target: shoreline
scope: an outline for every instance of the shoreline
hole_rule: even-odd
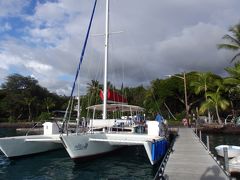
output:
[[[31,128],[37,123],[39,122],[16,122],[12,123],[6,122],[1,122],[0,124],[0,128]],[[40,124],[35,127],[42,127],[42,125]]]
[[[230,124],[228,125],[209,124],[208,124],[207,124],[195,127],[192,128],[197,128],[197,131],[202,130],[200,131],[204,133],[221,134],[240,134],[240,127],[234,126]],[[13,123],[5,122],[1,122],[0,124],[0,128],[32,128],[37,122],[19,122]],[[43,127],[41,123],[35,127],[38,128]],[[176,128],[180,126],[171,126],[170,124],[169,128]]]
[[[199,131],[199,130],[204,133],[217,134],[240,134],[240,127],[234,126],[229,124],[227,125],[221,125],[211,124],[207,124],[209,125],[205,125],[197,127],[197,131]]]

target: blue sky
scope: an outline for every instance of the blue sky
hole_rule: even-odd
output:
[[[240,22],[240,0],[169,0],[129,0],[110,0],[110,31],[124,31],[119,34],[114,34],[110,36],[109,80],[115,85],[120,87],[123,82],[126,86],[148,85],[152,79],[163,78],[168,74],[187,72],[195,70],[210,71],[222,75],[226,74],[223,68],[230,66],[229,61],[235,53],[217,49],[216,44],[223,42],[221,37],[228,32],[229,27]],[[6,76],[15,73],[35,77],[41,85],[56,93],[69,95],[79,58],[88,23],[93,5],[94,0],[0,0],[0,83],[4,82]],[[82,94],[85,90],[87,83],[94,79],[102,82],[104,51],[104,36],[94,36],[94,34],[104,34],[105,8],[105,0],[98,0],[97,7],[83,65],[80,74],[80,80],[83,85]]]

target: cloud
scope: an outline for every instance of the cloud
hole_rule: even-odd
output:
[[[8,1],[2,0],[1,2],[0,0],[0,5],[1,9],[0,13],[0,17],[9,17],[21,15],[21,13],[23,9],[27,4],[28,3],[30,3],[26,1],[28,0],[6,0]]]
[[[239,22],[240,13],[238,9],[240,2],[236,0],[204,0],[200,1],[190,0],[180,0],[166,1],[152,0],[147,2],[143,0],[110,1],[110,32],[123,31],[117,34],[112,33],[110,37],[109,58],[109,80],[119,88],[123,82],[125,86],[148,85],[152,79],[162,78],[167,74],[172,74],[193,71],[191,70],[210,71],[219,74],[224,74],[224,68],[228,66],[232,56],[231,52],[216,49],[216,44],[220,43],[223,35],[227,33],[229,27]],[[42,1],[30,6],[29,1],[13,0],[9,1],[0,1],[0,21],[2,25],[2,29],[5,33],[3,39],[0,32],[0,63],[1,83],[7,74],[16,72],[35,76],[41,85],[57,93],[69,95],[81,52],[94,1],[84,0],[80,1],[74,0]],[[93,24],[80,74],[81,83],[85,84],[94,78],[103,82],[104,36],[96,36],[92,34],[104,34],[105,22],[105,1],[98,1],[96,12],[94,17]],[[15,29],[13,25],[17,23],[21,24]],[[10,20],[12,16],[16,17],[15,21]],[[18,23],[20,18],[25,23]],[[15,32],[7,34],[9,30]],[[82,91],[86,90],[85,86]]]
[[[14,56],[10,54],[6,53],[1,53],[0,56],[0,67],[5,70],[9,70],[10,66],[18,63],[22,61],[21,60],[18,56]]]
[[[222,73],[223,69],[227,64],[225,59],[220,57],[219,54],[220,53],[216,46],[220,41],[221,37],[224,32],[220,27],[209,24],[200,23],[195,26],[183,29],[182,33],[178,36],[173,37],[161,42],[156,43],[156,50],[162,58],[160,61],[164,63],[165,67],[173,67],[177,72],[185,70],[191,70],[212,71],[216,73]]]
[[[51,71],[53,69],[52,66],[50,66],[46,64],[42,64],[38,62],[34,61],[31,61],[27,63],[26,66],[28,68],[33,69],[33,71],[40,73],[44,73],[48,71]]]
[[[0,28],[0,33],[3,32],[8,31],[12,29],[11,25],[8,23],[4,23]]]

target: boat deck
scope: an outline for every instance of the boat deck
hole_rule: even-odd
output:
[[[191,128],[179,128],[179,135],[176,139],[176,141],[173,147],[173,152],[171,153],[165,169],[164,174],[165,179],[178,180],[205,180],[216,179],[220,180],[229,179],[229,178],[225,173],[219,166],[215,160],[210,156],[208,152],[203,146],[195,135]]]

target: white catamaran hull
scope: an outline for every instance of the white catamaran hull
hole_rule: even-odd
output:
[[[73,160],[87,159],[107,153],[117,149],[124,146],[128,146],[143,145],[145,149],[151,164],[155,164],[159,159],[152,159],[152,143],[156,141],[163,141],[166,139],[165,138],[157,136],[150,136],[142,134],[122,133],[124,134],[118,133],[96,133],[92,134],[79,134],[63,135],[60,137],[68,153]]]
[[[47,135],[49,136],[43,135],[19,136],[11,137],[0,138],[0,149],[5,155],[6,156],[10,158],[15,157],[24,156],[39,153],[58,149],[63,148],[61,141],[59,137],[59,134],[55,134],[53,135]]]
[[[111,145],[107,142],[96,142],[89,140],[92,138],[97,138],[106,139],[104,134],[97,133],[95,134],[89,134],[73,135],[73,134],[69,136],[65,135],[61,136],[61,138],[65,147],[71,158],[76,160],[79,159],[85,159],[89,158],[110,152],[117,149],[118,148],[122,146],[113,146]]]

